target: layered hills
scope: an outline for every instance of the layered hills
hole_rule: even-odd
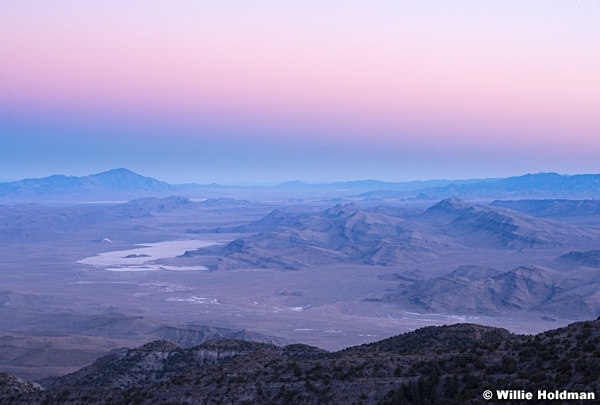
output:
[[[586,196],[591,197],[597,195],[600,190],[600,174],[562,175],[555,173],[538,173],[493,180],[489,180],[467,184],[452,184],[440,187],[433,187],[422,190],[418,197],[422,199],[437,199],[449,197],[472,198],[497,198],[501,196],[513,198],[527,198],[533,196],[537,198],[556,198],[560,197],[567,198],[574,198]]]
[[[228,198],[217,198],[200,201],[193,201],[189,198],[178,195],[171,195],[166,197],[143,197],[124,202],[117,202],[98,204],[52,205],[29,203],[21,203],[0,205],[0,216],[4,219],[0,228],[0,239],[12,241],[19,240],[34,240],[39,236],[46,239],[49,234],[63,234],[67,232],[75,233],[85,230],[92,230],[96,228],[107,228],[125,225],[131,220],[131,227],[147,224],[147,220],[159,217],[176,216],[192,218],[200,213],[218,215],[245,208],[245,215],[252,215],[256,211],[263,213],[267,209],[258,203],[251,203],[247,201]]]
[[[234,229],[238,231],[260,231],[258,234],[235,240],[218,250],[206,249],[191,254],[218,254],[219,258],[216,264],[216,269],[251,268],[281,268],[292,269],[302,267],[346,262],[376,265],[392,265],[435,257],[434,249],[445,249],[458,247],[448,237],[430,232],[428,228],[418,223],[382,213],[364,210],[353,204],[339,205],[308,215],[294,215],[277,211],[272,212],[260,220]]]
[[[490,389],[496,398],[496,390],[516,389],[534,392],[537,398],[537,390],[576,392],[596,398],[600,387],[597,377],[599,371],[597,358],[600,352],[600,320],[576,323],[535,335],[516,335],[502,329],[472,324],[462,324],[424,328],[376,342],[331,353],[312,347],[298,344],[282,347],[265,344],[226,340],[210,342],[185,350],[164,341],[156,341],[135,349],[116,350],[78,371],[62,377],[40,381],[44,388],[11,377],[5,374],[0,375],[1,386],[11,386],[0,392],[0,404],[84,403],[200,403],[309,404],[358,403],[371,404],[426,404],[488,403],[482,396],[483,390]],[[514,403],[529,403],[525,400]]]
[[[188,256],[199,255],[215,255],[219,257],[213,268],[221,270],[240,268],[282,268],[291,269],[337,263],[347,263],[389,266],[435,259],[439,252],[446,251],[476,249],[502,249],[506,250],[545,249],[591,244],[600,237],[600,230],[537,217],[502,208],[473,204],[452,197],[439,202],[423,212],[409,212],[381,206],[367,210],[353,204],[337,205],[329,209],[308,214],[295,214],[278,210],[273,211],[259,220],[232,228],[217,228],[214,232],[244,232],[256,234],[237,239],[222,247],[201,249],[196,252],[188,252]],[[196,229],[188,232],[201,232]]]
[[[596,215],[600,213],[600,200],[547,199],[537,200],[526,199],[524,200],[495,200],[489,205],[499,207],[503,207],[541,217],[563,217],[586,216]]]
[[[27,379],[55,376],[88,366],[66,377],[43,381],[47,391],[36,395],[37,386],[9,376],[0,375],[6,403],[94,403],[97,397],[112,403],[210,402],[216,398],[231,402],[274,403],[412,403],[477,402],[482,386],[499,387],[508,381],[545,383],[549,387],[592,387],[587,379],[595,371],[579,353],[586,350],[593,359],[597,342],[594,322],[552,335],[522,338],[504,330],[472,325],[428,329],[332,354],[307,345],[275,346],[298,340],[333,350],[451,319],[477,320],[516,331],[535,332],[577,320],[595,318],[600,314],[599,213],[593,176],[528,175],[517,178],[454,183],[406,185],[376,182],[327,185],[286,184],[280,187],[206,187],[168,185],[122,169],[82,178],[57,177],[25,181],[4,194],[6,183],[0,185],[0,230],[3,290],[0,294],[1,329],[0,361],[5,371]],[[97,267],[82,258],[114,256],[125,264]],[[91,365],[92,360],[118,346],[133,347],[158,338],[162,340],[138,349],[118,349]],[[163,255],[134,250],[142,246],[174,251]],[[126,264],[148,259],[147,268]],[[226,338],[219,343],[206,343],[212,338]],[[367,188],[375,194],[356,196]]]
[[[600,250],[591,250],[586,252],[578,251],[572,251],[568,253],[557,258],[556,261],[564,265],[572,265],[589,267],[598,268],[600,267]]]
[[[555,173],[539,173],[505,178],[491,179],[443,180],[399,182],[386,182],[371,180],[310,184],[297,181],[286,182],[276,186],[231,186],[212,184],[171,184],[138,174],[124,168],[118,168],[95,174],[77,177],[58,174],[43,178],[29,179],[0,183],[0,198],[10,201],[77,200],[93,198],[108,198],[129,199],[148,195],[165,196],[172,194],[209,198],[217,192],[223,196],[237,194],[241,191],[269,198],[275,195],[285,198],[316,198],[340,198],[352,196],[368,200],[379,199],[438,200],[451,197],[467,199],[564,198],[589,198],[596,197],[600,191],[600,174],[562,175]]]
[[[536,266],[521,266],[505,272],[498,269],[475,266],[462,266],[446,275],[410,283],[405,281],[393,292],[386,294],[384,300],[416,310],[450,314],[473,314],[490,316],[505,315],[509,313],[537,314],[549,320],[553,317],[569,317],[575,314],[586,316],[594,316],[600,312],[600,276],[587,273],[572,274],[557,270]]]
[[[296,269],[346,265],[378,266],[413,269],[414,277],[406,272],[399,272],[397,285],[362,298],[370,302],[379,302],[419,313],[498,317],[531,316],[548,321],[578,317],[594,317],[600,313],[600,276],[588,270],[572,270],[581,266],[598,267],[596,250],[581,252],[572,249],[595,246],[600,237],[600,230],[553,219],[541,218],[502,207],[470,203],[456,198],[439,201],[424,211],[401,211],[385,206],[362,208],[354,204],[339,204],[325,210],[308,213],[294,213],[275,210],[258,220],[229,229],[249,233],[225,245],[213,246],[186,253],[186,257],[205,256],[214,260],[211,269],[216,270],[249,269]],[[420,272],[418,264],[436,263],[436,271]],[[217,232],[229,230],[221,227]],[[460,263],[453,268],[450,263]]]
[[[360,197],[369,199],[378,198],[388,199],[397,198],[406,198],[420,200],[438,200],[451,197],[466,199],[497,199],[502,198],[506,199],[541,198],[591,198],[597,196],[600,191],[600,174],[561,175],[556,173],[536,173],[513,177],[464,182],[453,181],[446,184],[420,187],[412,189],[410,193],[390,187],[382,187],[359,194]]]
[[[597,230],[546,219],[542,219],[529,215],[499,208],[468,203],[456,198],[451,198],[439,202],[422,214],[418,219],[430,224],[448,235],[458,239],[464,244],[471,246],[478,246],[501,247],[515,249],[576,245],[578,243],[591,241],[599,235]]]

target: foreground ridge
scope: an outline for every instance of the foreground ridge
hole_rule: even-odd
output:
[[[535,403],[544,399],[594,398],[600,394],[600,318],[594,321],[578,322],[566,327],[534,335],[515,335],[503,329],[473,324],[427,327],[380,341],[331,353],[308,345],[297,344],[281,347],[269,344],[230,340],[210,341],[189,349],[182,349],[165,341],[155,341],[136,349],[118,349],[75,373],[41,382],[45,389],[0,373],[0,404],[84,403],[88,404],[168,404],[172,403],[193,404],[217,403],[288,404],[356,403],[373,404],[440,404],[487,403],[483,393],[488,389],[492,399],[511,399],[511,403]],[[14,382],[9,390],[5,389],[9,380]]]

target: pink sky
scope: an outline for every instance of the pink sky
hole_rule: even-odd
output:
[[[363,2],[250,2],[134,1],[112,2],[72,1],[18,1],[0,5],[0,124],[4,139],[18,138],[22,141],[6,144],[12,155],[27,159],[26,140],[46,139],[49,145],[86,138],[88,142],[128,142],[144,140],[160,144],[183,142],[192,147],[223,154],[228,143],[241,171],[211,169],[212,181],[236,181],[254,167],[256,180],[275,181],[301,177],[305,180],[330,180],[345,174],[332,172],[332,164],[324,163],[322,170],[303,168],[297,155],[287,160],[297,165],[285,168],[285,158],[274,155],[325,148],[334,161],[356,166],[364,162],[364,171],[354,170],[352,176],[404,180],[427,177],[503,176],[528,171],[599,172],[593,152],[600,151],[600,3],[589,1],[427,1],[411,2],[383,1],[367,5]],[[66,155],[61,167],[36,162],[37,171],[92,171],[113,164],[146,170],[141,156],[129,163],[101,156],[84,168],[78,158],[71,166]],[[280,178],[268,178],[268,167],[264,169],[235,145],[249,142],[262,143],[280,167]],[[14,158],[5,176],[31,175]],[[530,165],[510,163],[525,153],[538,153]],[[497,153],[497,159],[465,158],[471,155]],[[181,169],[201,171],[203,166],[186,163]],[[207,179],[180,175],[181,180],[211,181]],[[164,176],[176,181],[176,168]],[[170,158],[177,162],[177,147]]]

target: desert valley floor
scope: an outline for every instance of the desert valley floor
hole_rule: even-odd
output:
[[[599,269],[600,215],[594,214],[559,215],[528,211],[511,203],[467,202],[453,198],[439,201],[341,202],[327,200],[250,202],[243,199],[222,198],[194,201],[181,197],[135,199],[129,202],[53,204],[8,204],[0,206],[3,222],[0,238],[0,278],[0,363],[5,371],[24,378],[35,379],[74,371],[113,348],[138,345],[161,337],[187,348],[214,336],[230,336],[279,344],[300,342],[332,350],[377,340],[424,326],[470,322],[503,327],[518,333],[535,333],[597,316],[600,306]]]

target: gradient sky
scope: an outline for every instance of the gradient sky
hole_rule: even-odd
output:
[[[60,0],[48,1],[8,0],[0,2],[0,181],[55,174],[86,175],[121,166],[169,182],[225,183],[373,179],[395,181],[443,178],[503,177],[531,172],[600,173],[600,0],[542,0],[286,1]]]

